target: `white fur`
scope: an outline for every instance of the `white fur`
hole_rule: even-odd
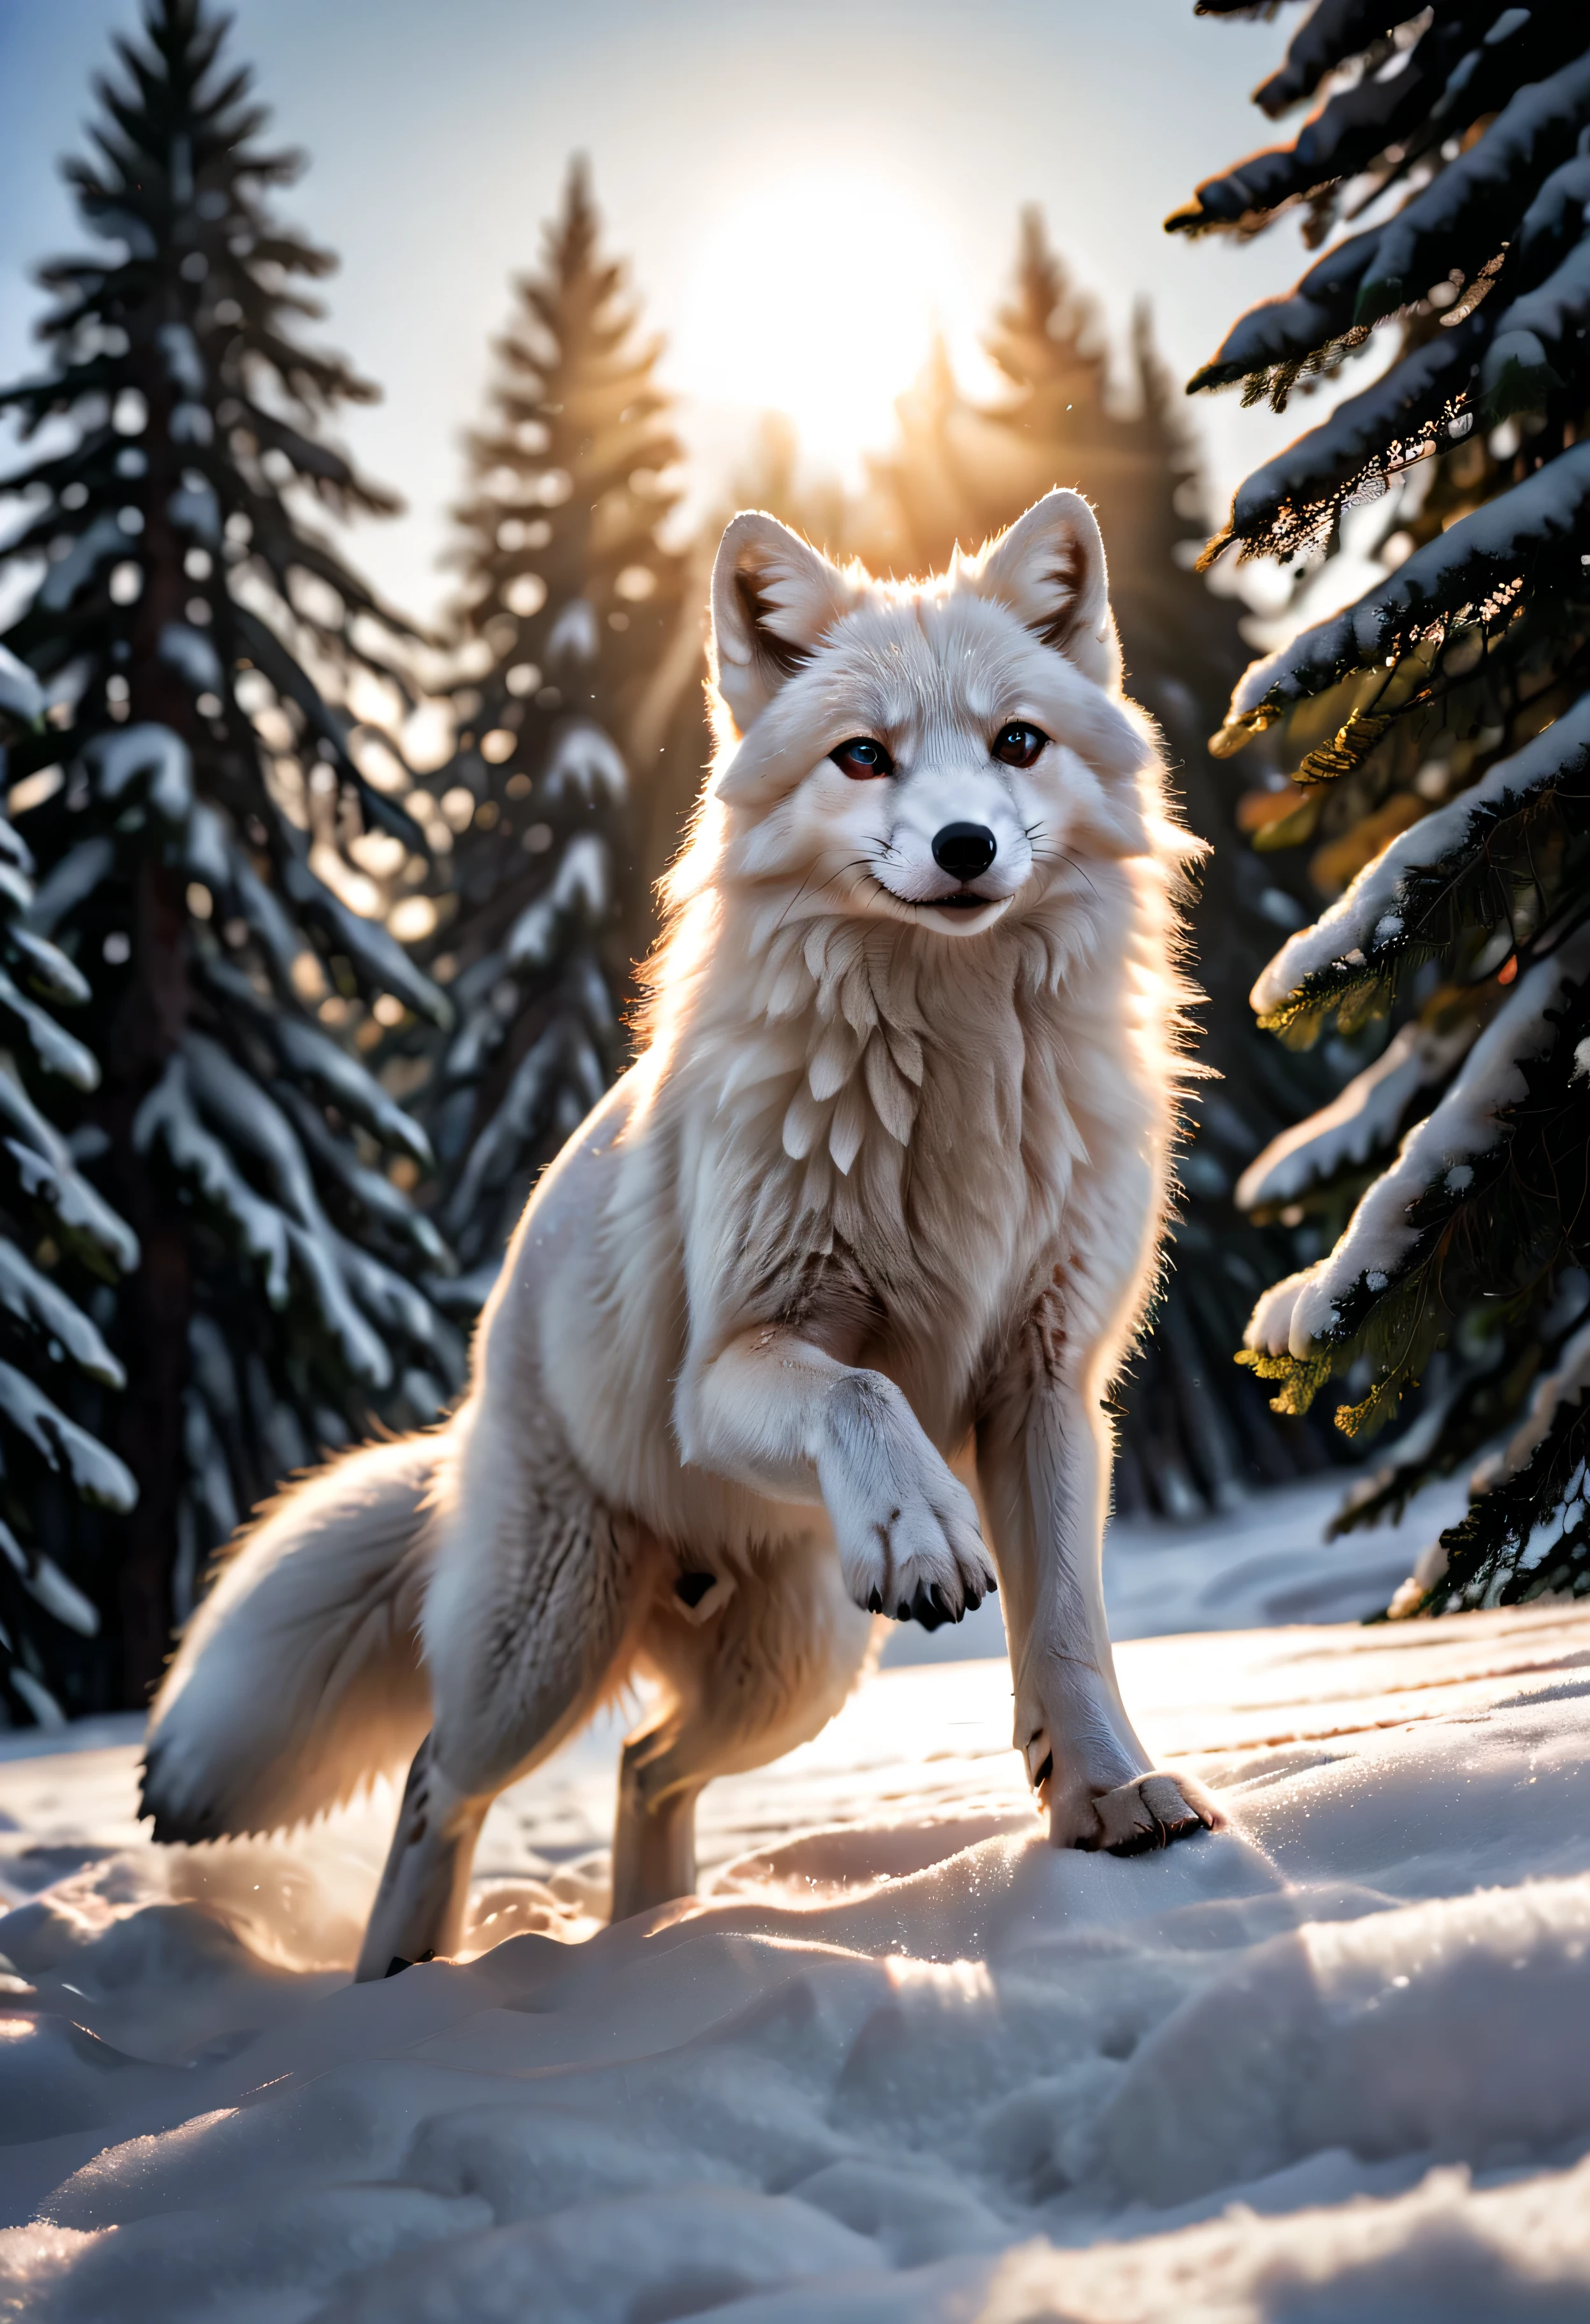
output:
[[[357,1456],[285,1501],[242,1549],[186,1637],[154,1711],[146,1797],[167,1836],[201,1836],[318,1807],[403,1739],[412,1655],[368,1624],[369,1569],[428,1570],[421,1636],[432,1706],[359,1974],[455,1944],[473,1837],[492,1796],[563,1739],[638,1660],[665,1682],[657,1720],[626,1748],[615,1848],[615,1912],[641,1909],[691,1886],[694,1799],[712,1774],[765,1763],[831,1717],[869,1656],[869,1606],[955,1619],[999,1578],[1012,1655],[1016,1732],[1058,1844],[1135,1848],[1220,1820],[1188,1780],[1154,1775],[1119,1700],[1102,1607],[1098,1562],[1111,1448],[1100,1403],[1137,1326],[1156,1259],[1169,1188],[1183,996],[1174,970],[1176,881],[1197,846],[1167,811],[1152,732],[1122,696],[1102,545],[1086,503],[1054,493],[980,557],[925,585],[881,585],[835,568],[766,515],[735,518],[713,573],[716,760],[687,850],[670,881],[671,927],[652,965],[648,1047],[542,1178],[480,1324],[470,1397],[444,1435]],[[934,862],[933,833],[956,819],[986,825],[998,851],[960,911],[935,901],[960,886]],[[893,779],[855,781],[828,754],[859,734],[887,746]],[[992,758],[992,737],[1016,720],[1052,739],[1025,770]],[[354,1487],[402,1471],[413,1516],[406,1529]],[[342,1716],[311,1677],[363,1665]],[[385,1684],[406,1708],[379,1728],[367,1705]],[[981,1511],[950,1464],[973,1447]]]

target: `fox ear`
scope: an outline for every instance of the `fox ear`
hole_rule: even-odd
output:
[[[1045,496],[984,550],[969,577],[979,593],[1006,604],[1046,644],[1063,654],[1083,675],[1100,686],[1116,689],[1122,679],[1120,651],[1109,604],[1107,562],[1099,529],[1090,505],[1075,491],[1055,490]]]
[[[712,586],[712,657],[715,682],[742,734],[786,681],[808,659],[824,633],[855,602],[855,589],[828,560],[771,515],[749,511],[736,515],[728,525],[714,564]]]

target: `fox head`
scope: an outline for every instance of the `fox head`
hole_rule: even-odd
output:
[[[974,558],[955,558],[946,576],[904,584],[875,582],[859,567],[839,568],[768,514],[742,512],[729,523],[713,568],[712,660],[720,750],[708,795],[726,822],[718,834],[720,876],[760,886],[798,888],[805,910],[905,924],[962,943],[1033,911],[1052,893],[1062,867],[1153,853],[1158,786],[1138,780],[1155,758],[1147,724],[1124,698],[1104,548],[1091,508],[1076,492],[1053,491]]]

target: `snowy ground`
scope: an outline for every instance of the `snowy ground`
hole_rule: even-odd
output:
[[[707,1795],[701,1901],[608,1932],[600,1927],[616,1729],[597,1730],[494,1812],[480,1853],[474,1960],[351,1988],[345,1969],[382,1848],[391,1797],[284,1846],[154,1852],[133,1824],[134,1747],[124,1724],[0,1762],[0,1883],[19,1902],[0,1928],[0,2315],[84,2323],[655,2324],[710,2312],[728,2324],[1036,2324],[1584,2319],[1590,2292],[1590,1609],[1547,1608],[1404,1628],[1296,1627],[1138,1639],[1121,1652],[1124,1684],[1151,1745],[1219,1789],[1234,1830],[1131,1862],[1050,1851],[1038,1839],[1008,1740],[1008,1676],[995,1660],[887,1670],[802,1753]],[[1118,1538],[1111,1583],[1125,1629],[1152,1603],[1190,1624],[1284,1611],[1278,1593],[1321,1585],[1338,1550],[1310,1550],[1304,1493],[1205,1532]]]

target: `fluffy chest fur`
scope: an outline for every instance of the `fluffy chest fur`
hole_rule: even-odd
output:
[[[817,915],[766,927],[768,914],[731,893],[716,898],[700,967],[653,1064],[653,1086],[628,1138],[663,1145],[679,1195],[676,1225],[688,1300],[688,1355],[700,1360],[748,1323],[804,1322],[899,1381],[931,1434],[947,1443],[963,1435],[980,1388],[1056,1271],[1099,1263],[1088,1240],[1099,1174],[1163,1173],[1172,1108],[1168,1041],[1152,1010],[1153,970],[1164,971],[1140,885],[1125,866],[1106,865],[1056,881],[1040,910],[963,947],[911,927]]]

